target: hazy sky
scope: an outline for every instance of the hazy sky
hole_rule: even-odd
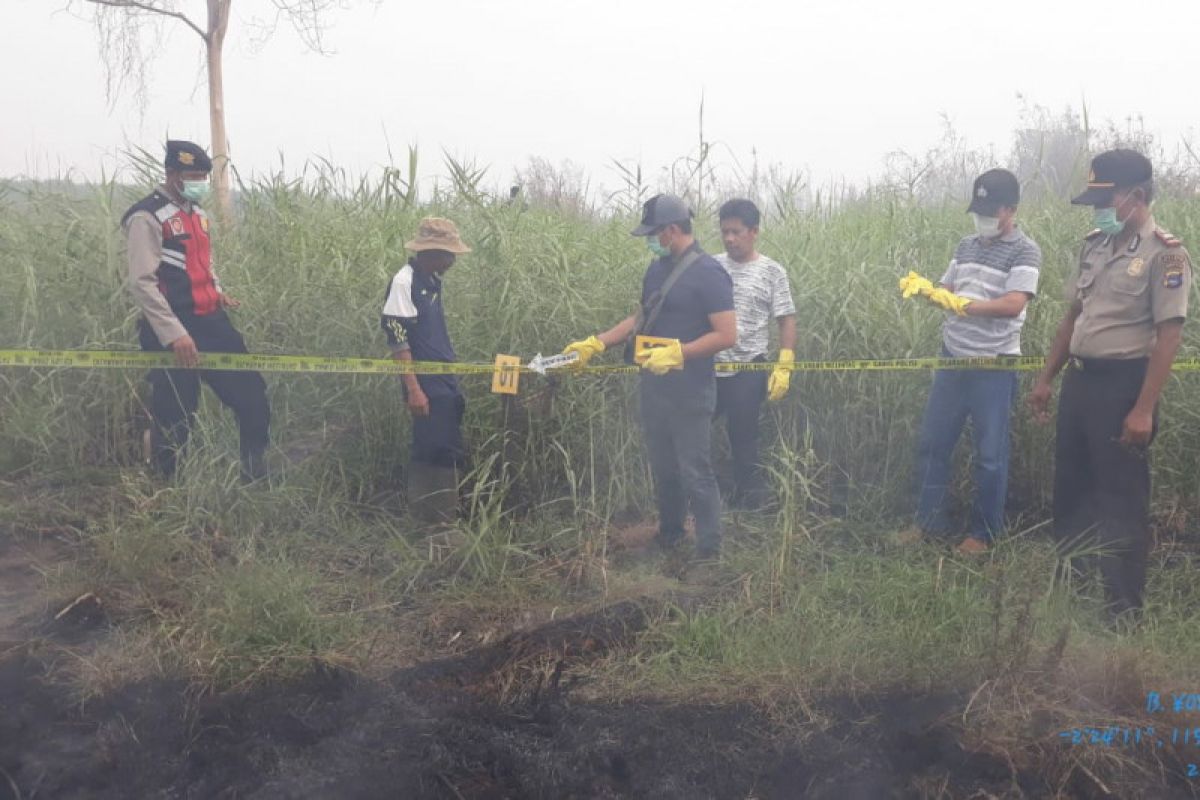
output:
[[[705,97],[705,135],[747,164],[756,149],[760,162],[809,168],[818,182],[839,176],[858,178],[879,172],[885,153],[897,149],[920,150],[938,141],[944,113],[973,146],[995,145],[1005,154],[1024,101],[1058,110],[1086,99],[1094,120],[1141,114],[1147,127],[1171,143],[1199,128],[1200,50],[1191,42],[1200,24],[1200,4],[1192,0],[1125,2],[1062,0],[908,0],[760,1],[596,0],[389,0],[354,5],[329,15],[328,56],[313,54],[284,28],[264,47],[254,47],[245,22],[270,10],[268,0],[235,0],[233,29],[226,47],[227,114],[234,161],[244,173],[272,169],[283,153],[291,167],[316,153],[358,172],[380,166],[389,140],[400,162],[409,143],[420,146],[424,172],[436,171],[441,149],[491,165],[493,179],[504,182],[530,154],[582,164],[599,181],[615,185],[610,159],[637,160],[659,168],[696,147],[698,102]],[[79,14],[64,12],[65,0],[4,0],[0,44],[0,176],[111,168],[124,142],[156,147],[166,135],[209,142],[200,41],[175,23],[163,27],[144,116],[129,98],[107,104],[94,27]],[[200,17],[204,0],[178,0],[179,7]]]

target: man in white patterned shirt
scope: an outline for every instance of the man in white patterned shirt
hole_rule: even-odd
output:
[[[716,355],[717,363],[767,362],[772,319],[778,326],[780,343],[779,362],[786,364],[793,362],[796,337],[795,308],[787,275],[780,264],[756,251],[761,217],[760,211],[750,199],[733,199],[719,209],[720,228],[726,253],[715,257],[732,278],[737,325],[737,341],[735,346]],[[765,399],[780,400],[787,392],[791,370],[783,365],[770,372],[761,371],[717,372],[717,415],[724,415],[732,453],[734,486],[730,499],[730,506],[753,509],[762,507],[765,498],[761,480],[758,447],[761,405]]]

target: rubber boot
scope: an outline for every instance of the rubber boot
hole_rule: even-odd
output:
[[[454,524],[457,515],[458,497],[458,483],[456,470],[452,468],[440,467],[424,464],[414,463],[410,465],[408,483],[408,501],[410,513],[416,523],[422,528],[430,532]]]

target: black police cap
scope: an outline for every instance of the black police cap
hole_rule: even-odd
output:
[[[643,206],[643,212],[640,225],[630,233],[634,236],[646,236],[670,224],[684,222],[692,218],[692,212],[680,198],[666,194],[659,194],[649,199]]]
[[[1071,200],[1072,204],[1081,205],[1103,206],[1110,203],[1114,190],[1138,185],[1152,179],[1153,173],[1151,162],[1139,152],[1128,149],[1115,149],[1098,154],[1092,161],[1086,191]]]
[[[996,168],[983,173],[975,179],[972,191],[972,198],[967,211],[987,216],[995,216],[1001,207],[1017,207],[1020,199],[1020,185],[1015,175],[1006,169]]]
[[[210,172],[212,168],[212,161],[203,148],[193,142],[182,140],[168,140],[166,144],[166,152],[164,163],[165,169],[186,172]]]

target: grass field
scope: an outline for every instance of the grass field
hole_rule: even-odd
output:
[[[411,536],[401,500],[409,424],[394,378],[319,375],[269,376],[277,483],[270,491],[239,486],[232,419],[206,396],[196,446],[180,481],[167,487],[146,476],[139,465],[145,384],[133,372],[3,369],[0,375],[0,529],[17,542],[56,536],[67,548],[44,573],[50,597],[71,599],[90,591],[102,599],[107,633],[74,658],[56,660],[55,672],[81,702],[104,698],[132,681],[181,680],[204,691],[243,692],[310,676],[316,666],[379,678],[435,657],[460,656],[561,618],[633,599],[647,614],[635,630],[578,659],[528,658],[489,687],[502,705],[566,673],[581,683],[572,696],[598,703],[662,702],[690,708],[746,704],[796,740],[833,730],[849,709],[886,727],[901,698],[939,698],[935,710],[965,749],[1034,775],[1057,796],[1133,796],[1191,790],[1181,775],[1187,754],[1062,746],[1061,729],[1141,719],[1146,691],[1191,691],[1200,685],[1194,619],[1200,598],[1194,579],[1200,467],[1200,376],[1177,375],[1168,387],[1154,456],[1156,537],[1146,624],[1136,634],[1114,635],[1101,624],[1095,586],[1055,582],[1056,558],[1046,535],[1053,435],[1016,410],[1008,537],[984,559],[964,562],[935,544],[897,552],[886,539],[910,514],[910,464],[928,373],[798,373],[789,397],[769,411],[770,471],[782,508],[773,516],[729,516],[728,555],[719,587],[698,596],[629,545],[651,509],[648,472],[636,431],[632,380],[625,376],[522,377],[522,401],[507,427],[484,378],[465,378],[474,469],[465,487],[467,513],[454,534],[429,540]],[[464,181],[418,208],[384,184],[343,186],[329,173],[308,182],[268,179],[244,188],[240,226],[216,234],[218,269],[226,289],[244,303],[235,320],[254,352],[377,356],[387,352],[377,321],[387,282],[404,258],[402,244],[427,212],[454,218],[474,250],[448,273],[445,303],[460,359],[489,362],[498,351],[528,357],[605,328],[632,308],[647,257],[627,218],[601,218],[493,200]],[[922,303],[899,300],[895,280],[912,268],[936,280],[970,221],[961,211],[877,198],[769,221],[759,248],[789,268],[799,311],[798,359],[891,358],[937,354],[940,316]],[[109,183],[69,194],[51,186],[10,185],[0,198],[0,348],[129,348],[135,340],[117,219],[137,190]],[[1086,214],[1046,200],[1022,209],[1023,226],[1044,250],[1043,285],[1024,330],[1025,353],[1044,354],[1063,309],[1062,284],[1087,225]],[[1159,222],[1188,242],[1200,242],[1200,201],[1165,198],[1155,209]],[[906,785],[920,796],[960,796],[926,770]],[[714,220],[701,220],[698,232],[709,251],[719,249]],[[1200,355],[1196,331],[1188,327],[1184,355]],[[1013,796],[1038,794],[1002,776]],[[844,519],[827,513],[844,501]]]

